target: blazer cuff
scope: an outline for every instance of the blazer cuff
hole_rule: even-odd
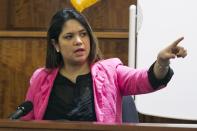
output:
[[[153,88],[154,89],[156,90],[157,89],[161,86],[164,86],[162,85],[166,86],[171,79],[174,73],[172,69],[171,68],[170,66],[166,75],[163,79],[157,79],[154,73],[154,70],[153,70],[155,62],[151,65],[151,66],[148,71],[148,77],[149,81]]]

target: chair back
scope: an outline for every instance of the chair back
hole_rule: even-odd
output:
[[[123,96],[122,103],[122,120],[125,124],[126,122],[129,123],[127,122],[132,123],[139,123],[139,118],[137,110],[135,105],[134,100],[132,96]]]

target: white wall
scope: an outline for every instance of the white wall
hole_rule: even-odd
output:
[[[197,0],[138,0],[138,4],[141,6],[143,17],[142,27],[138,33],[138,40],[137,47],[138,45],[137,56],[137,68],[141,68],[148,67],[156,60],[157,54],[159,50],[166,46],[181,36],[183,36],[186,38],[179,44],[185,47],[188,51],[188,56],[184,59],[181,58],[171,61],[171,66],[174,70],[175,73],[172,79],[166,88],[151,94],[144,95],[140,95],[136,97],[136,105],[139,112],[145,114],[163,117],[194,120],[197,120],[197,59],[197,6]]]

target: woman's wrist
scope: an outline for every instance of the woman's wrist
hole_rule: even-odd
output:
[[[170,64],[170,61],[168,60],[163,60],[157,59],[156,63],[157,63],[160,68],[168,68]]]
[[[159,59],[157,59],[154,66],[154,73],[157,79],[163,79],[166,75],[169,69],[170,61],[169,60],[165,61],[167,60],[164,61]]]
[[[163,59],[158,56],[157,59],[156,63],[160,66],[164,68],[169,67],[170,63],[170,60],[168,59]]]

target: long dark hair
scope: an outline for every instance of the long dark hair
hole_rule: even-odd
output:
[[[66,8],[59,11],[52,17],[49,28],[47,34],[47,47],[46,62],[45,67],[49,69],[57,68],[58,67],[63,64],[63,59],[61,54],[57,52],[53,44],[54,42],[57,43],[58,43],[58,38],[62,30],[63,26],[65,22],[71,19],[75,19],[76,20],[86,29],[90,39],[90,52],[88,57],[88,61],[90,65],[91,64],[103,58],[102,57],[100,50],[98,46],[98,41],[93,32],[88,22],[85,17],[80,13],[73,9],[67,8]]]

